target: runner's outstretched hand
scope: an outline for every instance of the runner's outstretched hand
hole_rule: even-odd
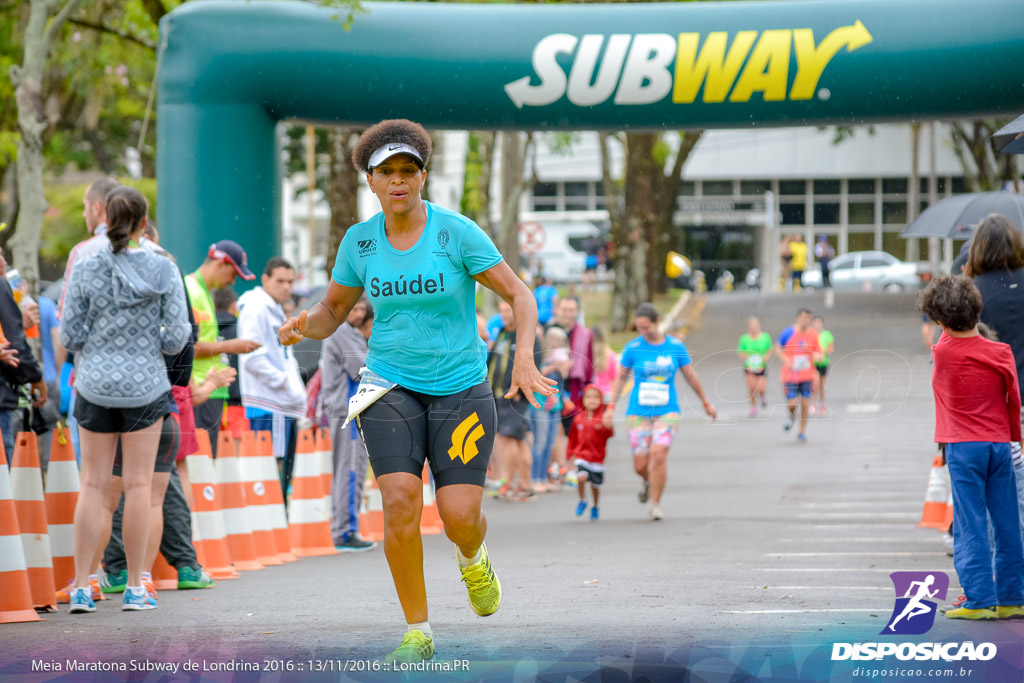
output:
[[[289,317],[279,329],[278,333],[281,344],[285,346],[294,345],[303,339],[307,328],[307,320],[308,310],[304,310],[297,316]]]
[[[556,380],[544,377],[537,368],[532,360],[521,364],[516,359],[513,363],[512,377],[510,389],[505,395],[506,400],[512,398],[521,390],[528,402],[535,408],[541,407],[535,398],[534,391],[546,396],[552,395],[555,390]]]

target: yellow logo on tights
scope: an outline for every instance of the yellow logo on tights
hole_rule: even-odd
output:
[[[479,453],[476,443],[484,434],[484,429],[475,411],[460,423],[453,432],[452,439],[452,445],[448,452],[452,460],[461,459],[465,465]]]

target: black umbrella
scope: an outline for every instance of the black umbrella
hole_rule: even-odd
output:
[[[980,221],[988,215],[993,213],[1005,216],[1011,220],[1020,228],[1024,228],[1024,195],[1001,191],[957,195],[943,200],[928,208],[901,233],[901,237],[910,238],[936,237],[965,239],[971,235]]]
[[[1002,128],[993,135],[993,140],[997,151],[1013,154],[1024,154],[1024,114]]]

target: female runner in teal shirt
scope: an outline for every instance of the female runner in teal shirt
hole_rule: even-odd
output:
[[[420,125],[401,119],[382,121],[363,133],[353,153],[353,161],[381,202],[382,213],[349,228],[340,246],[327,293],[317,305],[287,320],[278,333],[282,344],[291,345],[306,337],[322,339],[333,333],[365,290],[376,312],[366,364],[371,372],[395,386],[364,410],[357,419],[382,496],[385,525],[384,549],[408,625],[404,640],[387,659],[406,662],[432,658],[434,650],[424,583],[420,527],[423,464],[428,461],[437,487],[437,505],[447,536],[453,542],[472,608],[482,617],[496,612],[502,592],[484,546],[487,524],[481,508],[485,472],[495,432],[495,405],[486,377],[486,346],[477,332],[475,286],[478,281],[511,304],[518,323],[516,352],[509,398],[520,390],[535,407],[534,391],[549,395],[553,382],[542,376],[531,357],[538,314],[533,295],[505,262],[489,238],[472,220],[421,199],[431,147],[429,136]]]

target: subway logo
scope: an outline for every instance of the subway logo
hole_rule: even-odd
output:
[[[533,76],[526,76],[505,85],[505,91],[517,108],[547,106],[566,96],[570,103],[582,107],[598,106],[611,98],[615,105],[640,105],[658,103],[670,95],[673,103],[686,104],[700,100],[706,103],[747,102],[758,92],[766,102],[811,100],[817,93],[820,99],[829,99],[827,90],[818,93],[818,84],[827,66],[841,51],[852,52],[872,42],[872,36],[859,19],[854,24],[836,28],[816,42],[813,29],[742,30],[731,35],[726,32],[695,33],[665,34],[586,34],[579,37],[563,33],[548,35],[539,41],[532,52]],[[567,75],[557,59],[568,54],[572,63]],[[795,54],[795,76],[790,87],[789,76]]]

